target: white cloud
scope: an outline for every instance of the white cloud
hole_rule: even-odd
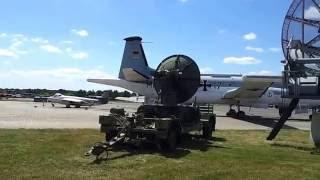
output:
[[[83,29],[79,30],[75,29],[72,29],[71,32],[81,37],[87,37],[89,35],[88,31]]]
[[[49,53],[56,53],[54,54],[62,53],[61,49],[55,46],[48,44],[40,46],[41,49]]]
[[[0,71],[0,81],[4,83],[2,83],[2,87],[9,88],[35,88],[58,89],[68,89],[72,90],[87,89],[85,90],[99,89],[103,90],[110,89],[121,89],[103,85],[99,85],[92,83],[87,82],[86,79],[91,78],[97,78],[116,79],[116,76],[108,74],[101,70],[97,69],[90,69],[68,68],[57,68],[55,69],[31,70],[14,70]],[[10,77],[10,81],[6,80]]]
[[[9,36],[5,33],[0,33],[0,38],[3,38]]]
[[[7,57],[14,58],[18,58],[18,55],[14,52],[8,49],[0,49],[0,57]]]
[[[213,69],[209,67],[202,67],[204,68],[200,68],[200,72],[203,74],[206,74],[213,73]]]
[[[67,53],[71,53],[73,50],[73,49],[69,47],[70,48],[66,48],[65,50]]]
[[[19,49],[21,48],[21,47],[24,43],[24,41],[15,41],[10,45],[9,50],[12,50],[10,51],[14,52],[18,54],[27,54],[28,52],[24,50]]]
[[[257,36],[255,33],[251,32],[243,35],[243,39],[246,40],[251,41],[249,40],[254,40],[258,37]]]
[[[224,58],[224,61],[222,61],[226,64],[237,64],[242,65],[257,64],[261,63],[261,60],[255,59],[257,58],[246,56],[248,57],[228,57]]]
[[[274,75],[276,74],[271,71],[265,70],[260,70],[262,71],[254,72],[249,72],[248,75]]]
[[[71,54],[71,56],[73,59],[84,60],[82,59],[87,59],[89,57],[88,53],[84,52],[79,52]]]
[[[48,44],[49,42],[49,41],[40,37],[35,37],[37,38],[32,38],[31,41],[35,43],[44,44]]]
[[[245,50],[250,51],[252,51],[260,53],[264,52],[264,49],[263,48],[248,46],[247,47],[246,45]]]
[[[65,40],[67,41],[61,41],[62,44],[73,44],[73,41]]]
[[[318,10],[315,6],[310,6],[305,12],[305,18],[307,19],[316,20],[320,20],[320,14]]]
[[[17,38],[21,38],[26,37],[22,34],[13,34],[13,37]]]
[[[279,48],[269,48],[269,51],[274,52],[280,52],[282,50]]]

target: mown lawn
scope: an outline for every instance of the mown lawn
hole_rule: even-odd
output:
[[[96,130],[0,130],[0,179],[7,179],[17,178],[32,179],[112,179],[235,179],[320,179],[320,156],[310,154],[312,146],[309,141],[309,133],[305,131],[290,130],[282,131],[276,141],[272,143],[264,141],[269,131],[219,131],[214,134],[215,138],[209,142],[197,139],[187,138],[183,140],[182,144],[175,154],[162,154],[152,146],[148,146],[138,149],[130,148],[130,151],[123,150],[111,153],[109,160],[94,164],[94,158],[82,156],[94,142],[103,140],[103,135]]]

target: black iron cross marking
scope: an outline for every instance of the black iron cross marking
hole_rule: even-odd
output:
[[[213,86],[210,84],[208,84],[207,80],[203,80],[203,83],[200,84],[201,87],[203,87],[203,91],[207,91],[208,86],[210,88]]]

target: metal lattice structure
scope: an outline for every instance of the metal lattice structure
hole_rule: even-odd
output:
[[[282,31],[282,47],[285,58],[285,64],[283,74],[283,89],[282,94],[283,98],[289,98],[291,101],[267,138],[267,140],[273,140],[277,135],[283,126],[299,103],[300,99],[320,99],[320,0],[293,0],[285,18]]]
[[[320,99],[319,83],[320,71],[320,0],[294,0],[289,9],[284,22],[282,33],[282,46],[284,55],[286,59],[286,63],[283,74],[284,86],[283,96],[286,98],[315,99]]]

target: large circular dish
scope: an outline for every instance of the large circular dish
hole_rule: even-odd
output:
[[[285,18],[282,31],[282,47],[284,55],[287,59],[308,58],[316,58],[320,57],[320,0],[293,0]]]
[[[185,55],[173,55],[163,60],[159,65],[156,70],[154,78],[154,86],[158,94],[162,99],[163,102],[172,102],[172,98],[175,99],[176,104],[182,103],[190,99],[196,92],[199,87],[200,83],[200,72],[198,67],[194,60],[189,57]],[[171,99],[164,99],[169,98]]]

